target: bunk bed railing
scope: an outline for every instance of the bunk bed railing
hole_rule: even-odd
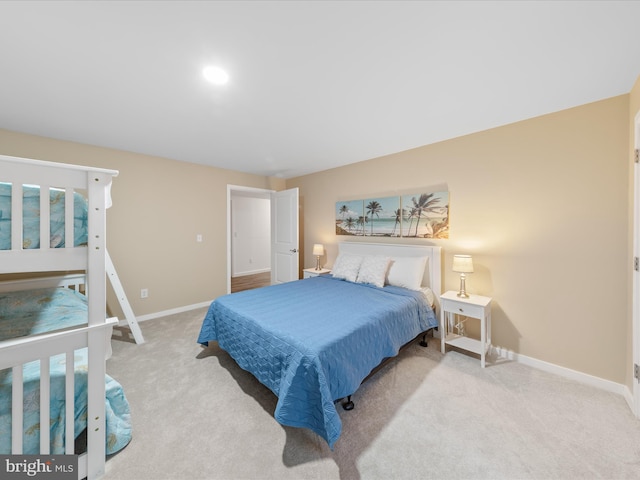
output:
[[[110,332],[117,319],[106,319],[106,210],[110,205],[110,190],[112,179],[119,174],[113,170],[28,159],[0,155],[0,182],[11,184],[11,244],[9,248],[0,250],[0,274],[82,271],[86,272],[88,325],[70,330],[0,341],[0,369],[9,369],[20,379],[26,362],[40,361],[41,405],[48,405],[50,392],[49,363],[52,356],[66,354],[65,390],[67,422],[74,422],[73,405],[74,351],[87,347],[88,368],[87,380],[87,453],[79,457],[79,478],[97,479],[105,472],[105,393],[106,357],[110,352]],[[23,190],[31,186],[40,187],[40,223],[39,232],[40,248],[26,249],[23,244]],[[51,248],[50,225],[50,188],[65,190],[65,248]],[[12,391],[12,449],[21,450],[23,441],[22,422],[23,382],[14,379],[15,387]],[[74,196],[77,191],[87,198],[87,244],[80,246],[74,246]],[[41,453],[50,451],[47,428],[41,431]],[[47,425],[50,413],[47,408],[41,408],[41,424]],[[68,438],[73,439],[73,423],[67,423]],[[65,441],[65,452],[73,448],[73,442]]]
[[[91,270],[91,263],[103,263],[106,249],[105,234],[106,229],[105,210],[111,205],[110,190],[112,179],[119,172],[111,170],[62,164],[4,156],[0,155],[0,182],[11,184],[11,248],[7,250],[0,250],[0,273],[14,273],[40,271]],[[23,242],[23,195],[25,186],[34,186],[40,188],[39,211],[39,248],[25,249]],[[51,189],[65,190],[65,248],[51,248],[50,215],[50,196]],[[88,207],[88,225],[89,233],[87,245],[75,246],[73,241],[74,235],[74,194],[79,191],[86,192]],[[26,257],[10,255],[18,251],[22,252]],[[103,281],[97,280],[98,288]],[[92,283],[91,275],[87,281]]]
[[[7,282],[0,282],[0,293],[46,288],[69,288],[81,293],[85,288],[85,276],[82,272],[75,274],[68,274],[60,276],[40,277],[31,279],[15,280]]]
[[[118,323],[116,318],[109,318],[105,323],[32,337],[26,337],[0,342],[0,370],[11,369],[13,377],[12,384],[12,429],[11,454],[22,454],[23,446],[23,368],[25,364],[35,361],[39,361],[40,371],[40,425],[50,425],[50,409],[41,407],[50,405],[50,387],[49,367],[51,357],[65,354],[65,454],[74,454],[75,384],[74,354],[78,350],[89,346],[89,365],[92,375],[88,376],[87,405],[97,404],[103,406],[101,414],[89,414],[87,420],[87,453],[79,456],[79,478],[88,477],[90,466],[104,464],[105,442],[104,383],[103,379],[106,373],[105,360],[111,356],[110,338],[112,327]],[[48,428],[40,429],[40,454],[50,454],[50,432]],[[88,478],[94,478],[98,472],[94,472]]]

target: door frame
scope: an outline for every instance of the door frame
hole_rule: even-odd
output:
[[[231,292],[232,259],[231,254],[232,237],[231,218],[232,211],[231,202],[231,198],[234,191],[236,192],[255,193],[256,197],[263,198],[267,195],[272,202],[271,197],[275,191],[273,190],[251,187],[242,186],[227,184],[227,223],[226,227],[227,233],[227,263],[226,290],[227,294]]]
[[[632,280],[632,318],[632,360],[634,365],[640,365],[640,271],[633,268]],[[633,253],[634,259],[640,257],[640,164],[634,161],[633,165],[634,197],[633,240]],[[633,374],[633,364],[632,366],[632,388],[633,402],[632,409],[636,417],[640,419],[640,379],[635,378]],[[635,114],[634,123],[634,150],[640,149],[640,110]]]

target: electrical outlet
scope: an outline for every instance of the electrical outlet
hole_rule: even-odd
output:
[[[141,289],[141,291],[140,298],[145,299],[146,297],[147,299],[149,294],[148,289],[144,288],[146,289]]]
[[[199,243],[203,241],[203,237],[202,234],[197,234],[196,239],[197,242]]]

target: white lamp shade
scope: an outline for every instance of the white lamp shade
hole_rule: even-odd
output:
[[[322,244],[314,244],[313,249],[313,255],[316,256],[322,256],[324,253],[324,248]]]
[[[472,257],[469,255],[454,255],[453,264],[453,271],[460,273],[471,273],[474,271],[473,266]]]

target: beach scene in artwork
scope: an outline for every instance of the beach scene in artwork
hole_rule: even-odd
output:
[[[336,235],[356,235],[358,231],[362,234],[361,224],[364,224],[364,200],[358,200],[354,201],[341,201],[336,203]]]
[[[336,202],[335,221],[337,235],[432,238],[446,239],[449,235],[449,192],[436,192],[434,193],[419,193],[399,196],[371,198],[362,200],[342,201]]]
[[[431,193],[419,193],[407,195],[403,195],[401,199],[402,207],[404,213],[402,225],[402,237],[409,237],[428,238],[449,239],[449,192],[433,192]]]
[[[401,232],[400,201],[400,196],[367,199],[348,202],[336,202],[336,234],[343,235],[376,236],[399,237]]]

